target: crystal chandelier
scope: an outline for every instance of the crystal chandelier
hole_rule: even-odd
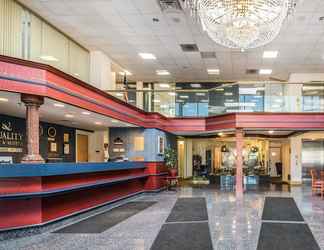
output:
[[[193,16],[199,20],[203,28],[212,39],[217,43],[230,48],[238,48],[243,50],[262,46],[269,43],[276,38],[280,31],[284,21],[294,8],[297,0],[185,0],[186,7],[190,9]]]

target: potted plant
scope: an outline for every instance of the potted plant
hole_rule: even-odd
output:
[[[177,154],[176,150],[175,150],[171,148],[166,148],[164,154],[164,161],[169,170],[169,175],[170,173],[171,177],[176,177],[177,175]]]

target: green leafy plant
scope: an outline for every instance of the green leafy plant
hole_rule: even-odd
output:
[[[164,154],[164,161],[166,165],[169,169],[172,169],[177,168],[177,154],[176,150],[175,150],[171,148],[166,148]]]

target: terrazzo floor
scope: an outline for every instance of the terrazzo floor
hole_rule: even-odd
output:
[[[81,220],[83,216],[53,224],[40,234],[13,239],[3,239],[0,243],[0,250],[22,249],[26,250],[33,249],[45,249],[49,250],[54,249],[60,249],[77,250],[86,249],[133,250],[151,249],[150,248],[169,214],[178,197],[206,197],[211,237],[214,249],[219,250],[256,250],[262,221],[261,219],[265,196],[288,197],[293,197],[305,220],[311,229],[321,249],[324,249],[324,201],[319,197],[311,196],[310,187],[294,187],[290,190],[280,191],[276,188],[271,188],[267,190],[257,191],[251,191],[244,194],[243,200],[237,200],[233,192],[224,192],[212,187],[195,187],[187,186],[181,188],[176,192],[170,192],[166,191],[158,194],[147,194],[136,197],[130,200],[145,201],[156,201],[157,203],[150,207],[129,218],[100,234],[68,234],[50,233],[60,228],[77,220]],[[105,211],[108,208],[103,208],[90,212],[93,214]]]

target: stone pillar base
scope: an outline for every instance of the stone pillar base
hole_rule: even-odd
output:
[[[45,163],[45,162],[41,155],[26,155],[22,158],[21,163]]]

